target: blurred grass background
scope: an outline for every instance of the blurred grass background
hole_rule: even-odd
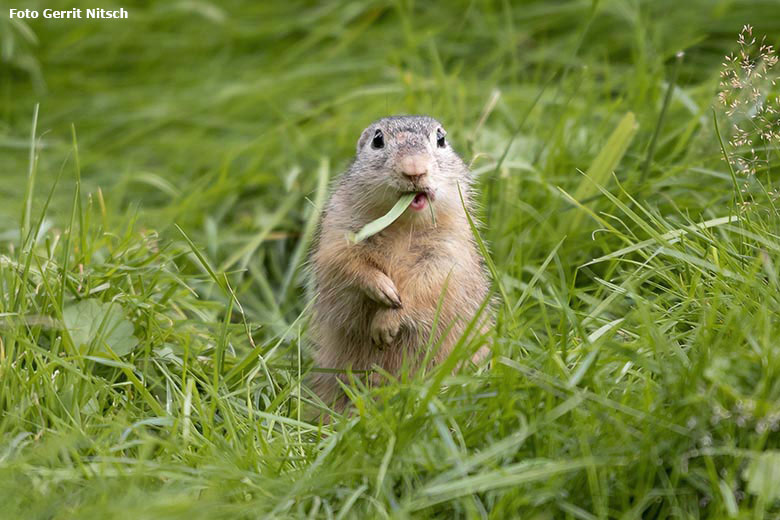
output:
[[[778,218],[771,200],[771,167],[739,185],[760,202],[749,218],[729,223],[736,195],[711,120],[722,57],[736,48],[736,36],[745,23],[777,44],[780,5],[772,0],[504,2],[129,2],[129,20],[8,20],[8,8],[93,8],[85,2],[0,2],[0,291],[0,411],[0,497],[9,518],[202,517],[521,517],[559,518],[777,516],[780,417],[778,287],[774,266],[780,251]],[[313,399],[299,383],[307,368],[303,263],[325,183],[346,166],[361,130],[377,117],[398,113],[428,113],[443,121],[455,146],[480,176],[482,230],[508,300],[499,311],[494,364],[476,373],[411,377],[358,398],[360,415],[323,427],[300,421],[298,402]],[[129,352],[111,358],[95,335],[89,346],[76,343],[70,318],[81,301],[132,325]],[[31,122],[38,103],[33,191],[29,199]],[[711,219],[726,219],[677,241],[679,230]],[[658,124],[672,76],[675,80],[664,119]],[[32,233],[20,215],[30,199]],[[603,192],[577,170],[595,176]]]

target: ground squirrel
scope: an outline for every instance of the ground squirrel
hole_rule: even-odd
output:
[[[487,297],[489,284],[459,193],[459,185],[466,208],[471,208],[472,176],[466,165],[452,148],[441,125],[436,119],[425,116],[395,116],[381,119],[368,126],[358,140],[356,158],[337,182],[323,213],[311,258],[315,304],[311,326],[315,350],[315,365],[322,368],[368,370],[377,366],[393,375],[399,373],[405,356],[411,369],[418,368],[425,355],[424,348],[429,342],[440,298],[442,302],[433,344],[441,343],[431,361],[436,364],[444,359]],[[379,233],[359,243],[351,243],[346,237],[388,211],[403,193],[417,193],[407,210],[391,225]],[[334,378],[346,376],[315,372],[313,386],[325,402],[342,409],[347,402]],[[475,330],[484,333],[491,323],[488,312],[481,316]],[[475,356],[475,361],[487,355],[487,347],[482,347]]]

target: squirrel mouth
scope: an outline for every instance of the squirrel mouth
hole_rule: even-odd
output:
[[[432,198],[428,192],[417,192],[409,207],[415,211],[421,211],[426,208],[430,199]]]

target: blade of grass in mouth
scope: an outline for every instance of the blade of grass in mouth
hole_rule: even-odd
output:
[[[352,243],[357,243],[383,230],[393,223],[409,206],[418,193],[404,193],[391,209],[383,216],[367,224],[356,233],[351,233],[347,236]]]

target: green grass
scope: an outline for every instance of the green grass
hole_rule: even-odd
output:
[[[125,3],[130,21],[8,21],[5,1],[0,8],[0,394],[0,518],[411,518],[771,518],[780,516],[780,278],[780,216],[773,202],[778,143],[766,151],[770,163],[751,179],[730,174],[712,118],[721,61],[745,23],[777,45],[780,24],[775,1],[415,2]],[[303,379],[311,364],[306,339],[305,261],[327,185],[348,162],[361,128],[378,117],[396,113],[428,113],[443,120],[453,143],[479,176],[480,221],[498,304],[492,365],[449,373],[473,346],[462,343],[444,369],[408,377],[380,389],[353,389],[357,413],[326,425],[307,423],[302,408],[315,401]],[[77,3],[54,0],[25,7],[72,9]]]

